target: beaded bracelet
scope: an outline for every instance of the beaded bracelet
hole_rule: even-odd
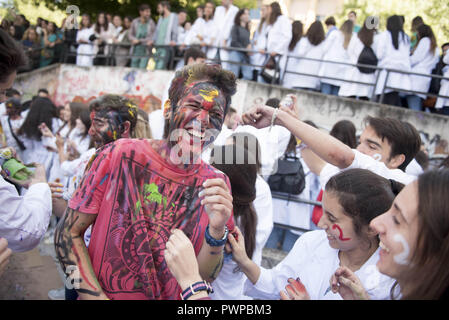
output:
[[[214,292],[212,287],[209,283],[204,280],[192,284],[180,294],[181,300],[186,300],[190,297],[202,291],[207,291],[208,295],[209,294]]]

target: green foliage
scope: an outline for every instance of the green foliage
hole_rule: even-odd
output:
[[[347,19],[347,13],[352,10],[356,11],[358,24],[361,25],[368,16],[376,16],[380,18],[379,31],[385,30],[386,21],[388,17],[395,14],[404,16],[405,20],[404,31],[410,35],[411,22],[414,17],[419,16],[423,18],[425,23],[431,26],[437,39],[439,45],[449,41],[449,0],[403,0],[399,1],[383,0],[345,0],[343,6],[342,11],[335,17],[339,26]]]

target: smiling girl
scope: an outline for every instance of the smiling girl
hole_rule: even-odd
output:
[[[378,233],[380,241],[380,258],[376,265],[381,273],[397,280],[391,292],[391,297],[395,299],[447,299],[449,295],[449,204],[446,200],[449,193],[449,169],[440,169],[426,172],[420,175],[417,181],[407,185],[399,194],[388,211],[373,220],[370,225],[373,230]],[[339,291],[344,299],[359,298],[366,298],[365,287],[353,273],[347,270],[339,270]]]
[[[378,240],[375,234],[369,227],[369,222],[390,207],[395,196],[391,182],[367,170],[361,169],[350,169],[332,177],[327,183],[323,197],[323,214],[317,226],[323,230],[307,232],[298,239],[286,258],[274,268],[269,270],[259,267],[246,256],[243,237],[239,236],[237,241],[232,235],[228,237],[233,251],[233,258],[239,265],[248,278],[245,284],[245,294],[259,299],[323,299],[334,300],[342,299],[339,295],[332,291],[329,282],[334,273],[339,267],[344,266],[360,277],[361,281],[368,290],[368,295],[373,299],[387,299],[394,280],[387,276],[380,274],[375,266],[379,258],[379,249]],[[283,292],[284,287],[288,293]]]

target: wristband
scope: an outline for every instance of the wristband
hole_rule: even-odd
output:
[[[208,295],[209,294],[214,292],[212,286],[207,282],[203,280],[204,281],[197,282],[191,285],[181,293],[180,294],[181,300],[186,300],[190,297],[202,291],[207,291]]]
[[[213,247],[217,247],[225,245],[225,244],[227,240],[228,232],[229,232],[227,226],[225,226],[225,233],[223,237],[223,238],[218,240],[212,237],[209,232],[209,224],[206,228],[205,233],[205,239],[208,244]]]
[[[277,107],[273,113],[272,119],[271,120],[271,124],[269,130],[270,133],[272,127],[273,127],[275,119],[276,119],[278,111],[279,111],[279,107],[278,109]]]

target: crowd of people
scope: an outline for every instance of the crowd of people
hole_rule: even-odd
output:
[[[169,1],[161,1],[157,7],[157,24],[152,18],[150,5],[140,5],[137,18],[101,12],[96,15],[96,21],[87,13],[82,14],[78,29],[74,29],[72,16],[66,17],[59,28],[55,23],[38,17],[36,26],[32,26],[23,15],[16,15],[14,21],[2,20],[2,28],[22,44],[28,53],[30,62],[24,70],[30,70],[57,62],[75,63],[81,66],[104,65],[127,66],[136,68],[175,69],[183,66],[183,55],[187,47],[198,46],[206,53],[208,59],[220,61],[222,66],[244,79],[262,82],[279,83],[285,87],[316,91],[339,96],[374,101],[421,111],[449,114],[449,80],[440,78],[449,76],[448,42],[438,46],[432,27],[419,16],[412,19],[410,37],[404,29],[405,17],[393,14],[386,20],[386,31],[380,32],[370,16],[359,26],[356,11],[349,12],[346,21],[338,28],[334,17],[330,16],[324,22],[316,21],[305,30],[305,25],[300,21],[291,21],[281,10],[278,2],[264,2],[260,9],[260,23],[251,29],[249,9],[236,7],[231,0],[223,0],[221,6],[216,7],[213,1],[207,1],[196,9],[196,17],[189,17],[185,10],[173,13]],[[385,69],[397,70],[387,73]]]
[[[449,292],[449,208],[446,199],[449,189],[449,156],[446,140],[440,140],[441,161],[430,166],[428,152],[416,128],[410,123],[394,118],[367,116],[360,136],[350,120],[338,121],[329,133],[317,128],[316,124],[299,118],[299,104],[295,95],[276,97],[256,104],[240,115],[232,105],[232,98],[237,90],[237,72],[207,61],[208,54],[197,47],[186,48],[181,67],[175,72],[162,108],[160,125],[152,125],[151,117],[136,106],[131,99],[108,93],[86,104],[70,102],[57,107],[44,87],[29,101],[22,101],[21,93],[13,88],[17,70],[27,64],[26,52],[6,31],[0,31],[0,115],[4,139],[0,155],[2,174],[0,180],[0,274],[6,272],[11,251],[29,251],[43,241],[53,244],[64,287],[48,292],[49,299],[238,299],[327,299],[447,299]],[[169,10],[161,12],[166,20],[159,21],[154,30],[165,30],[164,35],[150,37],[147,30],[152,27],[146,7],[138,20],[129,20],[145,43],[169,41],[177,18]],[[262,248],[286,250],[287,256],[272,269],[262,267]],[[345,22],[340,34],[331,30],[342,47],[352,42],[344,37],[344,30],[354,30],[354,22]],[[167,60],[166,47],[159,47],[156,56],[160,64]],[[317,39],[303,37],[299,42],[311,46]],[[278,16],[284,26],[291,25],[286,17]],[[285,32],[284,27],[273,27],[279,33]],[[357,34],[364,34],[366,26],[361,26]],[[239,16],[247,22],[247,11]],[[334,83],[325,90],[336,91]],[[309,29],[321,28],[315,22]],[[227,9],[221,5],[214,13]],[[417,48],[423,40],[418,35]]]

